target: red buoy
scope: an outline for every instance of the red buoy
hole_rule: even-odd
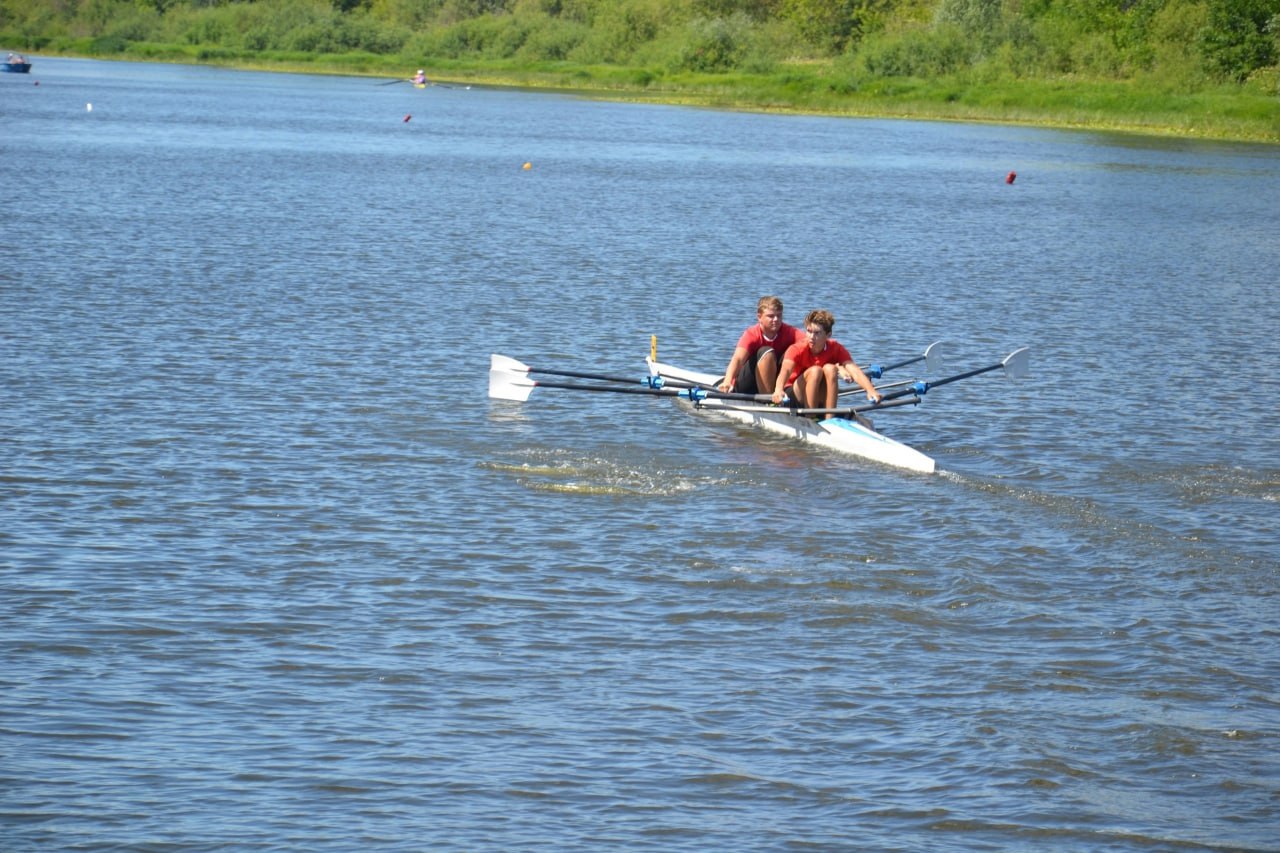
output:
[[[405,123],[409,122],[411,118],[411,114],[406,114],[403,120]]]
[[[1016,179],[1017,175],[1015,171],[1010,171],[1007,175],[1005,181],[1006,184],[1013,184]]]

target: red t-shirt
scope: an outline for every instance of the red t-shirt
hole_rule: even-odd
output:
[[[826,346],[822,352],[814,354],[811,350],[806,340],[788,347],[783,360],[791,359],[795,365],[786,383],[788,386],[794,383],[800,374],[811,367],[832,364],[840,365],[853,361],[846,348],[834,339],[828,339]]]
[[[737,346],[745,349],[749,358],[754,355],[759,348],[767,346],[772,348],[778,357],[780,362],[788,348],[797,343],[804,343],[806,339],[803,330],[785,323],[781,324],[778,333],[773,340],[765,339],[761,326],[757,323],[745,330],[738,341]]]

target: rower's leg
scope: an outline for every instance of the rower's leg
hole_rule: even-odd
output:
[[[800,407],[807,407],[808,394],[806,389],[808,378],[807,373],[802,373],[797,376],[795,381],[792,385],[792,395],[796,403]]]
[[[822,408],[825,400],[822,368],[814,366],[803,372],[797,379],[795,386],[798,392],[798,398],[802,408]]]
[[[824,407],[829,408],[835,408],[838,400],[838,370],[835,365],[830,364],[822,366],[824,385],[824,394],[825,398]]]
[[[762,393],[772,393],[777,379],[778,365],[776,354],[772,348],[765,347],[758,355],[756,363],[756,374],[757,388],[762,389]]]
[[[756,385],[756,371],[752,359],[749,357],[743,361],[736,374],[733,390],[738,393],[751,394],[772,392],[773,386],[764,387]]]

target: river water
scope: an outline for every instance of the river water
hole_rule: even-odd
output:
[[[417,89],[373,80],[36,58],[31,76],[0,75],[0,179],[9,208],[0,241],[0,825],[5,850],[604,850],[1280,850],[1280,447],[1273,417],[1280,402],[1280,148],[1021,128],[740,114],[462,87]],[[938,474],[906,474],[685,412],[664,399],[539,388],[524,405],[486,398],[490,352],[542,367],[642,376],[652,334],[666,361],[721,370],[762,293],[780,294],[794,323],[812,306],[836,313],[835,335],[862,361],[901,361],[944,339],[949,373],[988,365],[1029,345],[1032,376],[1014,382],[994,372],[934,389],[921,406],[878,415],[880,429],[938,459]]]

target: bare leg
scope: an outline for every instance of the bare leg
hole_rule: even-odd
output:
[[[808,393],[807,395],[808,372],[803,372],[797,376],[795,381],[792,385],[792,394],[798,406],[803,407],[807,407]]]
[[[778,365],[776,354],[771,348],[766,351],[760,353],[756,363],[756,371],[757,389],[762,393],[772,393],[777,379]]]
[[[821,367],[814,366],[805,371],[799,376],[794,384],[797,399],[802,408],[822,408],[825,404],[825,384],[823,372]]]
[[[838,400],[838,369],[835,365],[829,364],[823,366],[825,408],[835,408]]]

